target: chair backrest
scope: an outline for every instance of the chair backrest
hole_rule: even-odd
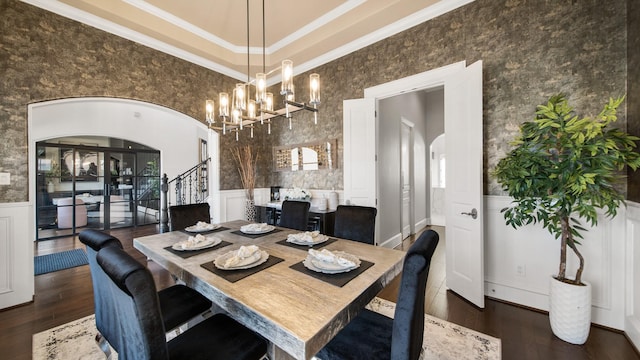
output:
[[[149,270],[119,247],[110,246],[102,249],[98,252],[97,261],[110,280],[103,284],[110,292],[110,300],[118,311],[120,348],[117,352],[119,358],[125,360],[134,359],[163,360],[168,359],[168,350],[163,322],[157,292],[153,278]]]
[[[102,285],[109,281],[109,279],[102,269],[97,263],[96,257],[98,252],[103,248],[111,246],[122,248],[122,244],[117,238],[97,230],[91,229],[86,229],[79,233],[79,238],[82,243],[86,245],[86,251],[89,264],[93,287],[96,325],[97,329],[100,333],[111,345],[118,352],[121,346],[118,341],[117,326],[118,321],[117,316],[117,310],[109,300],[110,294],[108,290]]]
[[[391,359],[398,360],[414,360],[419,358],[422,348],[424,332],[424,307],[426,286],[431,259],[439,241],[439,235],[433,230],[424,231],[416,242],[410,247],[405,256],[399,293],[394,316],[391,351]]]
[[[279,226],[303,231],[307,231],[309,208],[310,210],[310,203],[305,201],[295,201],[285,200],[282,204]]]
[[[170,231],[184,230],[186,227],[194,225],[199,221],[201,221],[209,223],[211,219],[210,212],[210,207],[208,203],[198,203],[194,204],[180,205],[170,206],[169,209]]]
[[[334,229],[334,235],[337,237],[361,242],[373,245],[375,245],[375,221],[377,209],[373,207],[369,207],[350,205],[339,205],[336,210]]]

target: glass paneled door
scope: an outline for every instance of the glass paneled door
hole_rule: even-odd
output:
[[[106,158],[105,165],[106,180],[104,186],[105,190],[104,201],[104,213],[109,215],[104,220],[104,226],[109,229],[123,227],[132,226],[136,224],[135,217],[135,190],[136,158],[135,153],[131,152],[121,152],[109,151],[105,153]]]
[[[38,240],[76,234],[86,227],[102,230],[155,223],[159,223],[160,187],[159,164],[160,156],[158,151],[134,149],[130,150],[80,145],[70,145],[39,143],[37,147],[37,182],[36,213],[38,228]]]

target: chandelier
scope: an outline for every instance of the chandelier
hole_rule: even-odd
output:
[[[237,139],[240,131],[246,128],[250,129],[251,139],[253,137],[256,124],[267,125],[270,135],[272,120],[281,117],[287,119],[289,123],[289,129],[292,129],[292,114],[299,111],[306,110],[314,113],[314,123],[317,124],[318,105],[320,104],[320,82],[319,75],[314,73],[309,76],[309,103],[297,102],[295,98],[293,64],[292,60],[283,60],[281,66],[268,72],[265,71],[265,4],[264,0],[262,2],[263,67],[262,72],[256,74],[253,81],[250,77],[249,20],[249,0],[247,0],[247,81],[236,85],[230,95],[226,92],[219,93],[217,114],[214,100],[206,100],[205,108],[206,114],[206,120],[210,128],[217,130],[221,130],[223,134],[234,131]],[[278,71],[281,71],[281,85],[280,94],[283,98],[283,107],[274,111],[274,98],[273,93],[267,92],[267,77]]]

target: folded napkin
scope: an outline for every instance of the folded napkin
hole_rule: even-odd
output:
[[[253,223],[247,225],[241,226],[241,231],[246,232],[252,232],[263,231],[269,228],[269,225],[266,223]]]
[[[319,231],[305,231],[307,232],[303,232],[294,234],[289,234],[287,237],[287,241],[290,242],[307,242],[312,243],[316,241],[317,241],[317,237],[319,236]]]
[[[195,226],[196,229],[208,229],[212,227],[212,224],[206,223],[208,222],[198,221]]]
[[[330,265],[337,265],[344,268],[354,267],[357,265],[353,261],[340,257],[336,255],[330,251],[326,249],[319,251],[312,249],[308,250],[309,255],[317,260]]]
[[[250,264],[260,259],[261,255],[260,249],[255,245],[248,246],[241,246],[235,253],[235,255],[227,259],[224,264],[224,268],[229,268],[246,265]]]
[[[202,235],[198,234],[194,237],[195,236],[189,236],[187,240],[181,243],[180,245],[182,249],[187,249],[195,247],[201,244],[202,242],[206,241],[206,237]]]

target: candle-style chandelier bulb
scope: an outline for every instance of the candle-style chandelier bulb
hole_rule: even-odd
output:
[[[223,117],[224,118],[229,117],[229,97],[228,93],[223,92],[219,94],[219,116]]]
[[[293,93],[293,62],[290,60],[282,60],[282,78],[281,95],[287,95]]]
[[[256,104],[260,104],[266,101],[266,87],[267,89],[266,74],[264,73],[257,73],[256,76]]]
[[[246,93],[245,84],[243,83],[237,83],[235,89],[234,88],[233,99],[233,106],[234,110],[246,110]]]
[[[320,104],[320,83],[319,74],[315,73],[314,73],[310,75],[310,104],[315,106],[319,104]]]
[[[274,105],[273,107],[274,101],[274,97],[273,93],[268,92],[267,94],[266,92],[266,104],[265,109],[269,111],[273,111],[274,109]]]
[[[206,120],[208,124],[212,124],[215,123],[214,111],[215,105],[213,100],[206,100],[205,110],[206,112]]]
[[[249,102],[247,110],[247,116],[251,119],[255,119],[256,117],[256,101],[254,100],[249,100]]]

